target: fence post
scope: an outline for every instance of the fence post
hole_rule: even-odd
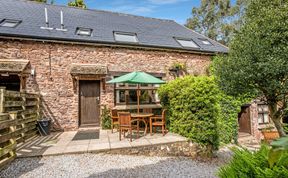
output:
[[[4,102],[5,104],[5,87],[0,87],[0,113],[4,113],[5,111]]]
[[[9,112],[9,118],[12,120],[16,120],[17,118],[17,112],[15,111],[11,111],[13,112]],[[12,133],[16,131],[16,125],[13,125],[9,127],[10,132]],[[10,157],[14,157],[16,154],[16,146],[14,149],[9,152],[9,154],[12,156]],[[13,138],[12,138],[9,140],[11,144],[16,144],[16,140],[14,136]]]
[[[24,91],[19,93],[22,93],[20,94],[21,96],[22,102],[23,100],[22,109],[21,116],[24,121],[26,119],[25,115],[26,107],[26,91]],[[25,132],[22,132],[21,135],[23,142],[25,142]],[[26,128],[25,127],[25,123],[22,123],[21,126],[22,129]]]

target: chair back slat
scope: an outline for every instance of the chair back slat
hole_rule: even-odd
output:
[[[163,108],[162,115],[162,122],[165,123],[166,122],[165,118],[166,120],[166,111],[168,110],[164,109]]]
[[[111,117],[118,117],[118,111],[115,109],[111,109],[110,111]]]
[[[119,112],[118,114],[120,127],[122,125],[128,126],[129,125],[131,125],[131,116],[130,112]]]

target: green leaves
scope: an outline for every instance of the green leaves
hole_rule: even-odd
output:
[[[231,4],[230,0],[213,0],[209,1],[205,0],[202,0],[200,7],[192,9],[192,17],[187,20],[186,26],[213,39],[218,41],[224,44],[228,44],[232,36],[237,29],[238,31],[242,22],[242,17],[244,9],[246,5],[246,0],[237,0],[235,5]]]
[[[280,102],[285,102],[288,92],[288,23],[288,1],[278,0],[251,0],[248,5],[244,19],[245,23],[231,42],[229,56],[217,56],[213,62],[213,72],[222,90],[229,95],[240,96],[244,94],[253,95],[264,96],[271,105],[275,105]],[[274,114],[286,108],[278,108],[275,112],[270,114],[273,116],[277,114]],[[279,118],[272,118],[272,120],[278,122]]]
[[[267,178],[282,177],[288,177],[288,153],[286,152],[273,151],[266,145],[262,145],[259,151],[255,152],[251,152],[245,149],[233,149],[234,154],[232,160],[226,165],[220,168],[219,173],[218,171],[218,176],[222,178],[233,177],[257,177],[261,178],[263,177]]]

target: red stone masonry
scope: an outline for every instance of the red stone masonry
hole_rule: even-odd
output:
[[[88,45],[74,44],[54,43],[19,40],[6,40],[0,39],[0,58],[9,59],[27,59],[31,62],[31,67],[35,69],[36,73],[35,77],[30,77],[27,81],[27,91],[41,92],[45,114],[52,118],[61,129],[68,130],[78,129],[78,93],[73,88],[73,81],[70,72],[70,67],[71,63],[102,64],[107,66],[109,71],[131,72],[135,70],[156,73],[166,73],[166,80],[172,79],[168,73],[168,69],[173,63],[177,62],[186,63],[189,73],[204,74],[211,60],[209,55],[194,54],[182,52],[149,50],[141,49],[132,49],[117,47],[103,47]],[[101,105],[105,105],[114,106],[114,92],[113,86],[106,85],[106,92],[101,88]],[[50,69],[49,58],[51,58],[51,76]]]

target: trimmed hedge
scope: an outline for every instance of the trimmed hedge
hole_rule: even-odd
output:
[[[199,143],[212,149],[218,149],[219,143],[219,137],[217,125],[217,120],[219,116],[220,110],[219,99],[218,92],[219,94],[218,88],[212,77],[203,76],[197,77],[190,76],[186,76],[172,81],[167,84],[161,86],[158,91],[163,106],[167,108],[169,112],[170,128],[172,132],[178,133],[188,138],[192,141]]]
[[[226,95],[220,90],[214,77],[202,76],[197,77],[193,76],[185,76],[185,77],[174,80],[160,87],[158,91],[161,102],[164,107],[168,109],[169,113],[168,121],[170,126],[170,131],[177,133],[190,139],[190,140],[212,148],[213,149],[218,149],[219,143],[231,143],[232,140],[237,141],[238,119],[238,114],[241,109],[241,100]]]

